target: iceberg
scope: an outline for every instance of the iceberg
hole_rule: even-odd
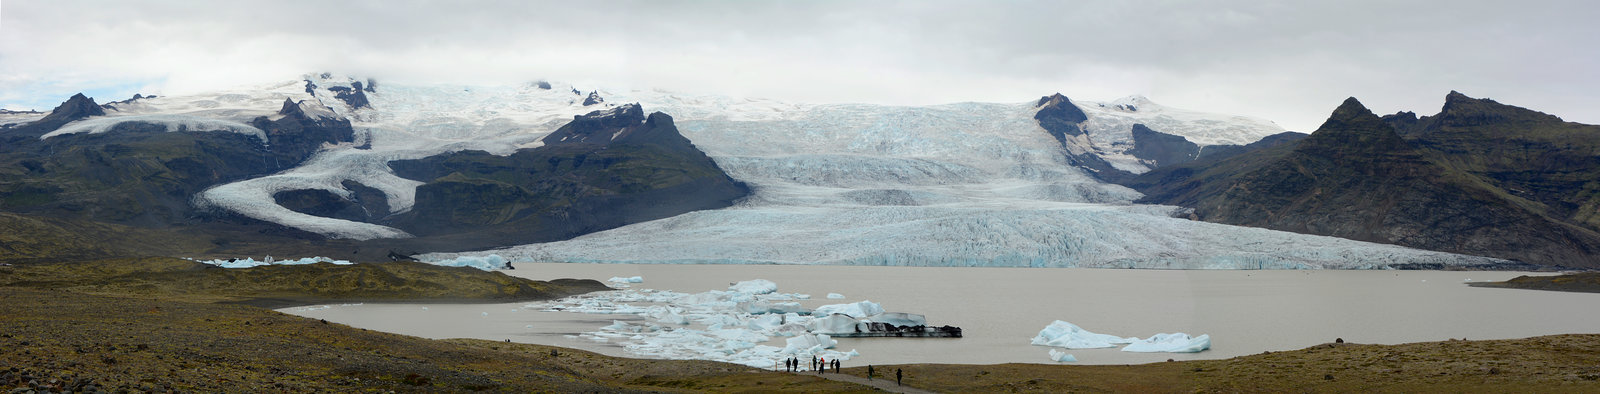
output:
[[[832,314],[826,316],[813,319],[807,324],[808,331],[815,333],[831,334],[842,333],[852,333],[860,331],[858,328],[859,321],[858,320],[842,314]]]
[[[1194,353],[1210,349],[1210,339],[1208,335],[1192,337],[1184,333],[1167,334],[1161,333],[1145,339],[1134,337],[1118,337],[1113,335],[1093,333],[1065,321],[1056,320],[1032,339],[1032,344],[1037,345],[1075,349],[1108,348],[1123,344],[1128,344],[1120,350],[1128,352],[1153,352]],[[1052,358],[1057,354],[1052,352]]]
[[[753,280],[741,281],[731,285],[728,290],[740,293],[754,295],[773,293],[777,291],[778,287],[774,282],[763,279],[755,279]]]
[[[886,312],[881,314],[875,315],[864,320],[874,322],[885,323],[897,326],[926,326],[926,319],[925,315],[907,313],[893,312]]]
[[[1056,349],[1050,349],[1049,352],[1050,360],[1058,362],[1076,362],[1077,360],[1073,355]]]
[[[786,339],[786,347],[782,349],[781,353],[788,354],[814,354],[819,352],[824,349],[830,349],[837,345],[837,341],[825,334],[805,334],[796,336]]]
[[[337,265],[349,265],[354,263],[344,260],[337,260],[321,256],[296,259],[275,260],[268,256],[263,260],[259,261],[252,258],[236,259],[196,260],[191,259],[189,260],[225,268],[248,268],[267,265],[299,265],[321,263],[329,263]]]
[[[509,260],[497,254],[491,254],[483,256],[469,256],[465,255],[443,260],[429,261],[430,264],[459,267],[471,267],[486,271],[505,268]]]
[[[854,318],[865,318],[871,316],[883,314],[884,310],[879,304],[869,301],[863,301],[855,303],[823,305],[817,308],[813,311],[813,315],[824,316],[834,314],[840,314],[847,315]]]
[[[643,280],[641,276],[634,276],[632,277],[613,277],[607,280],[609,282],[616,283],[631,284],[642,283]]]
[[[1190,338],[1189,334],[1181,333],[1170,334],[1161,333],[1146,339],[1135,341],[1121,350],[1127,352],[1159,352],[1182,353],[1195,353],[1210,349],[1211,342],[1208,334]]]
[[[828,293],[826,296],[827,299],[843,299],[846,297],[841,294],[837,293]]]
[[[1134,337],[1127,338],[1090,332],[1068,322],[1056,320],[1040,332],[1037,336],[1032,339],[1032,344],[1037,345],[1077,349],[1109,348],[1117,345],[1131,343],[1140,340]]]

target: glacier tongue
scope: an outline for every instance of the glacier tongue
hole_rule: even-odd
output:
[[[649,110],[673,114],[680,131],[735,179],[752,185],[753,195],[732,208],[691,213],[587,235],[571,240],[472,253],[424,255],[429,261],[495,254],[517,261],[700,263],[807,263],[926,266],[1009,266],[1158,268],[1381,268],[1394,263],[1475,264],[1498,260],[1423,251],[1330,238],[1174,219],[1182,208],[1131,204],[1142,195],[1123,186],[1101,183],[1083,169],[1070,164],[1061,144],[1037,125],[1033,103],[969,103],[908,107],[855,104],[803,104],[650,91],[602,92],[608,103],[640,103]],[[570,85],[484,87],[383,85],[365,94],[371,107],[355,108],[336,98],[330,87],[352,84],[354,78],[310,76],[315,87],[308,96],[303,82],[282,84],[256,94],[227,93],[210,99],[154,100],[126,108],[126,115],[209,114],[228,120],[271,110],[286,97],[306,96],[351,121],[371,149],[337,146],[323,151],[301,166],[281,173],[215,187],[197,195],[195,203],[334,237],[361,239],[408,237],[405,232],[387,226],[300,214],[275,204],[273,193],[313,188],[348,197],[342,182],[351,180],[382,191],[394,213],[410,210],[418,182],[395,176],[386,163],[469,149],[501,154],[539,145],[539,139],[574,116],[600,107],[583,106]],[[1116,162],[1134,122],[1202,144],[1245,143],[1282,130],[1268,121],[1162,107],[1139,97],[1107,103],[1081,102],[1092,147]]]

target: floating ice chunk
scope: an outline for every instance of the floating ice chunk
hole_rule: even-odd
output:
[[[1140,340],[1135,337],[1124,338],[1106,334],[1101,334],[1090,332],[1068,322],[1056,320],[1040,332],[1037,336],[1032,339],[1032,345],[1039,345],[1073,349],[1109,348],[1121,344],[1131,343]]]
[[[1186,333],[1176,333],[1172,334],[1160,333],[1146,339],[1136,341],[1123,348],[1122,351],[1129,352],[1160,352],[1183,353],[1195,353],[1209,349],[1211,342],[1208,335],[1202,335],[1192,338]]]
[[[725,305],[732,306],[737,304],[727,299],[726,292],[710,291],[700,293],[684,295],[670,301],[674,304],[683,305],[694,305],[717,306]]]
[[[723,329],[712,331],[711,334],[724,340],[746,342],[753,344],[768,341],[769,337],[744,329],[732,328],[734,329]]]
[[[486,317],[490,314],[487,312],[482,312],[481,315],[481,317]]]
[[[828,293],[825,298],[832,299],[843,299],[846,297],[841,294],[837,293]]]
[[[796,302],[780,302],[771,304],[771,313],[784,314],[811,314],[810,310],[805,308],[800,304]]]
[[[825,316],[816,318],[810,321],[807,325],[808,331],[815,333],[831,334],[840,333],[852,333],[857,331],[858,320],[849,316],[841,314],[832,314]]]
[[[864,320],[874,322],[885,323],[897,326],[926,326],[926,319],[925,315],[907,313],[893,312],[886,312],[881,314],[875,315]]]
[[[236,259],[222,260],[224,259],[210,260],[194,260],[201,263],[218,266],[224,268],[248,268],[267,265],[299,265],[321,263],[329,263],[339,265],[349,265],[354,263],[344,260],[337,260],[325,257],[310,257],[298,259],[290,259],[274,260],[269,256],[264,259],[259,261],[252,258]]]
[[[1050,359],[1057,362],[1076,362],[1077,360],[1073,355],[1060,350],[1054,349],[1050,349],[1049,352]]]
[[[784,315],[776,314],[764,314],[764,315],[756,317],[746,322],[746,326],[753,330],[764,331],[774,330],[784,324]]]
[[[879,304],[868,301],[862,301],[857,303],[825,305],[817,308],[813,313],[816,315],[823,316],[836,313],[841,314],[848,315],[855,318],[863,318],[884,313],[883,308]]]
[[[786,339],[786,347],[780,352],[788,354],[815,353],[820,350],[834,347],[838,343],[826,334],[806,334],[799,335]]]
[[[740,293],[753,295],[766,294],[776,292],[778,288],[777,284],[771,281],[763,279],[755,279],[753,280],[741,281],[729,286],[729,290]]]
[[[688,318],[675,312],[669,312],[657,318],[659,322],[670,324],[685,325],[691,324]]]
[[[429,261],[428,263],[442,266],[469,267],[477,268],[481,270],[492,270],[504,268],[509,260],[497,254],[492,254],[485,256],[459,256],[451,259],[434,261]]]
[[[696,322],[708,326],[740,326],[744,325],[744,321],[735,316],[726,314],[715,314],[713,315],[704,315],[698,316],[693,320]]]
[[[807,329],[806,325],[798,323],[786,323],[774,330],[774,334],[781,336],[794,336],[804,334]]]
[[[635,276],[631,277],[613,277],[607,280],[608,282],[617,283],[642,283],[643,281],[642,276]]]

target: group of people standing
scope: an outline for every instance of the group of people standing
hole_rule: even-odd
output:
[[[823,358],[812,356],[812,360],[811,369],[817,371],[818,374],[823,374],[831,364],[834,373],[839,373],[841,362],[837,359],[830,361]],[[799,372],[799,359],[795,357],[784,359],[786,372]],[[868,365],[867,370],[867,376],[869,380],[873,379],[875,373],[875,369],[872,365]],[[901,385],[902,372],[898,367],[895,371],[895,376],[897,385]]]
[[[831,361],[813,356],[812,358],[811,369],[816,371],[820,374],[825,372],[827,368],[831,365],[835,373],[839,373],[840,361],[837,359]],[[786,372],[798,372],[799,362],[798,358],[790,358],[785,360]]]

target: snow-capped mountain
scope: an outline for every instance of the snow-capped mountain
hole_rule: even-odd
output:
[[[296,212],[274,200],[279,193],[313,189],[351,200],[358,194],[352,183],[381,192],[390,218],[413,210],[421,181],[398,176],[390,163],[474,150],[500,155],[542,146],[541,139],[577,116],[632,103],[670,115],[679,131],[729,176],[749,186],[752,194],[731,208],[699,211],[594,233],[565,241],[520,245],[468,255],[498,254],[520,260],[628,262],[802,263],[897,265],[1043,266],[1182,268],[1373,268],[1405,263],[1490,264],[1499,260],[1187,220],[1183,207],[1132,204],[1142,194],[1104,180],[1102,171],[1082,164],[1097,159],[1128,173],[1146,172],[1158,163],[1138,156],[1141,133],[1169,136],[1196,146],[1242,145],[1283,130],[1266,120],[1169,108],[1136,96],[1103,103],[1059,100],[1083,115],[1064,124],[1073,128],[1055,137],[1036,117],[1047,102],[965,103],[924,106],[796,103],[654,91],[610,91],[544,81],[514,86],[408,86],[320,73],[277,85],[213,94],[142,99],[63,126],[58,132],[99,133],[124,120],[163,124],[170,130],[213,130],[250,134],[250,118],[279,116],[286,99],[308,114],[350,120],[355,141],[329,145],[305,162],[285,171],[210,187],[193,198],[196,205],[334,238],[365,240],[404,238],[414,235],[379,220],[359,221]],[[434,254],[422,258],[442,261],[459,255]]]

